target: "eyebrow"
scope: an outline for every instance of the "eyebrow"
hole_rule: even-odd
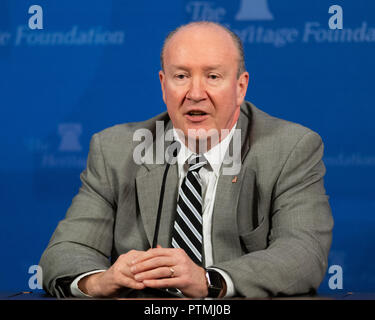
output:
[[[220,69],[222,68],[222,65],[218,65],[220,64],[216,65],[209,65],[202,68],[206,71]],[[187,71],[191,68],[181,65],[171,65],[172,68],[175,69],[187,70]]]

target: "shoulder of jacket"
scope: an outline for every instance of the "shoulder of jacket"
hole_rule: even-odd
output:
[[[246,102],[248,113],[251,114],[251,126],[252,124],[251,135],[252,135],[251,139],[254,143],[260,141],[264,143],[268,141],[272,141],[274,143],[278,141],[289,141],[290,145],[293,145],[302,139],[305,135],[310,134],[320,137],[316,132],[305,126],[298,123],[293,122],[272,116],[254,106],[251,102]]]
[[[154,117],[144,121],[126,123],[114,125],[96,133],[95,135],[99,136],[101,141],[110,142],[112,141],[115,142],[120,139],[121,141],[128,140],[133,140],[134,133],[138,130],[150,130],[152,133],[155,130],[157,121],[161,121],[166,124],[170,120],[166,111]]]

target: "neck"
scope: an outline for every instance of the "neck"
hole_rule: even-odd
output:
[[[185,136],[183,141],[184,141],[185,146],[192,151],[198,154],[203,154],[205,153],[215,146],[220,143],[228,136],[235,125],[236,124],[234,124],[231,129],[222,129],[220,133],[217,131],[215,131],[215,134],[207,134],[198,136],[196,135]]]

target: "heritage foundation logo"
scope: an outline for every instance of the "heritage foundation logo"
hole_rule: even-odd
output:
[[[233,30],[241,39],[244,44],[259,45],[269,45],[279,48],[298,43],[307,44],[366,43],[370,43],[375,42],[375,28],[368,25],[367,21],[362,21],[359,25],[343,27],[343,8],[337,5],[333,5],[322,10],[326,14],[322,14],[321,21],[311,21],[309,18],[309,13],[305,11],[306,20],[304,24],[296,26],[288,27],[282,26],[278,23],[277,14],[272,8],[272,1],[266,0],[240,0],[234,14],[230,11],[225,1],[218,4],[208,1],[187,1],[185,8],[187,15],[188,21],[198,21],[203,20],[217,22],[227,26]]]
[[[82,133],[82,123],[59,123],[57,130],[57,136],[53,135],[45,145],[48,146],[41,152],[39,160],[38,167],[42,169],[84,169],[86,165],[86,158],[83,154],[83,149],[79,139]]]
[[[68,123],[66,124],[60,124],[58,128],[58,132],[61,138],[61,142],[59,147],[58,150],[64,152],[64,151],[71,152],[81,151],[83,149],[82,148],[79,141],[79,136],[80,136],[82,132],[82,128],[81,124],[73,123]]]
[[[235,17],[235,20],[243,21],[256,20],[272,20],[274,19],[272,14],[269,9],[268,4],[268,0],[241,0],[239,10]]]

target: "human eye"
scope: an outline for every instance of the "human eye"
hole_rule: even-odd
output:
[[[175,77],[177,80],[184,80],[187,76],[184,74],[176,74]]]
[[[209,74],[208,77],[210,80],[218,80],[219,79],[219,75],[215,74]]]

